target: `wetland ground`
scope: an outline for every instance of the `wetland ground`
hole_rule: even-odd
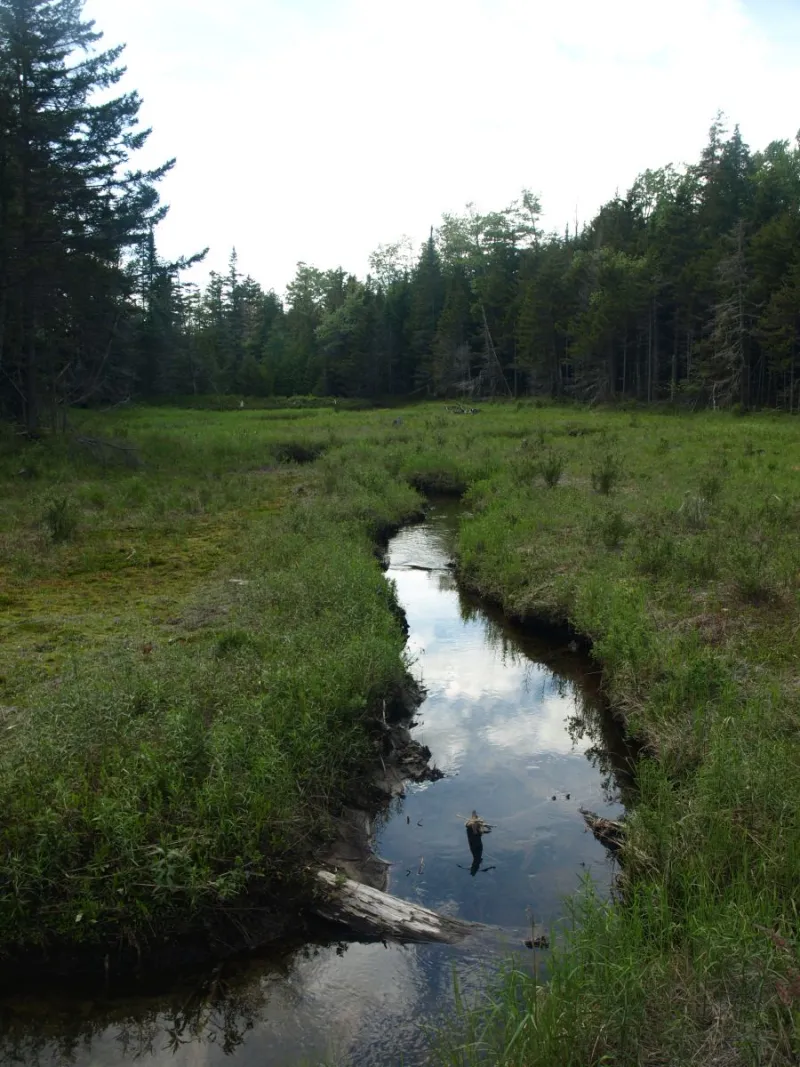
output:
[[[76,436],[27,442],[4,426],[0,446],[0,700],[4,743],[0,760],[0,948],[7,960],[44,944],[146,947],[182,929],[303,890],[304,865],[331,832],[332,816],[375,757],[370,714],[405,678],[404,631],[374,550],[377,538],[418,512],[425,491],[464,496],[455,556],[461,582],[515,617],[567,621],[590,640],[608,698],[646,751],[637,771],[638,802],[630,817],[623,902],[612,904],[587,890],[571,900],[572,926],[552,962],[545,987],[527,967],[510,965],[505,978],[461,1009],[430,1055],[445,1063],[564,1064],[790,1064],[797,1058],[800,993],[797,910],[800,875],[800,434],[789,416],[587,410],[519,402],[487,404],[475,416],[455,415],[436,403],[388,411],[281,410],[199,411],[157,408],[75,413]]]

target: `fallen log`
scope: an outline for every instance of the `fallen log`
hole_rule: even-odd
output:
[[[602,817],[593,812],[581,807],[580,812],[586,824],[597,840],[613,853],[618,852],[625,840],[625,824],[618,820],[613,820]]]
[[[325,898],[316,904],[314,910],[324,918],[345,925],[358,935],[376,939],[404,942],[435,942],[453,944],[462,940],[471,933],[481,928],[479,924],[452,918],[327,871],[319,870],[316,877],[326,888]]]

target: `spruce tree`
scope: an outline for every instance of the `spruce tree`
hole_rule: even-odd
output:
[[[6,408],[23,418],[28,432],[36,433],[44,405],[51,408],[88,398],[99,390],[111,364],[120,319],[131,282],[122,265],[125,250],[141,243],[163,213],[154,184],[173,166],[171,161],[152,171],[126,169],[131,156],[145,144],[149,131],[137,128],[140,100],[135,92],[112,97],[108,92],[122,78],[121,46],[98,51],[101,34],[82,18],[83,0],[0,0],[0,216],[3,232],[0,253],[0,364]]]

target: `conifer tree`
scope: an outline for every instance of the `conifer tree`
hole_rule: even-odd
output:
[[[0,366],[8,408],[22,417],[29,432],[37,431],[42,410],[89,398],[99,390],[109,366],[130,281],[120,262],[124,250],[141,243],[153,225],[163,216],[155,186],[172,165],[171,161],[152,171],[125,169],[132,155],[145,143],[149,131],[137,128],[140,100],[134,92],[111,97],[107,93],[125,73],[119,62],[123,47],[97,50],[102,35],[82,15],[82,0],[0,0],[0,216],[3,232],[0,255]]]

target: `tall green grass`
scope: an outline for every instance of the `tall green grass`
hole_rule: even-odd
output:
[[[398,412],[135,410],[112,417],[81,413],[81,432],[134,443],[141,465],[98,465],[97,457],[47,440],[24,448],[9,436],[0,440],[0,558],[13,658],[0,656],[8,741],[0,759],[4,883],[3,938],[71,935],[128,924],[132,929],[218,903],[250,884],[277,884],[309,842],[321,840],[348,778],[371,759],[364,713],[372,695],[401,676],[402,637],[374,556],[373,540],[420,506],[419,490],[465,494],[457,560],[462,581],[516,615],[566,619],[592,640],[610,699],[645,746],[618,900],[606,905],[586,891],[573,900],[543,981],[523,959],[477,1005],[465,1005],[431,1052],[443,1064],[790,1064],[798,1059],[800,826],[800,437],[788,417],[630,413],[519,403],[483,405],[480,415],[456,418],[432,403]],[[48,501],[65,497],[75,506],[75,533],[57,544],[41,522]],[[81,631],[79,598],[100,608]]]
[[[403,631],[373,550],[375,533],[418,508],[418,497],[408,485],[348,475],[339,492],[318,502],[294,468],[327,448],[324,431],[291,438],[284,427],[228,430],[175,416],[176,427],[165,426],[164,414],[134,414],[117,432],[135,433],[145,464],[140,472],[96,470],[92,457],[65,455],[61,441],[38,447],[39,486],[15,499],[8,512],[35,515],[37,495],[58,483],[84,504],[78,533],[31,545],[31,531],[7,522],[6,538],[29,539],[45,595],[57,568],[76,601],[84,584],[112,575],[115,562],[97,551],[82,563],[80,540],[123,535],[131,544],[122,592],[136,591],[135,560],[149,542],[164,541],[160,523],[174,524],[189,542],[209,521],[214,528],[235,517],[225,553],[211,571],[184,550],[183,563],[196,573],[190,589],[166,598],[169,617],[157,623],[126,613],[116,634],[63,655],[56,676],[3,678],[18,703],[4,711],[5,738],[0,757],[0,945],[31,944],[54,939],[97,941],[122,934],[143,939],[254,893],[274,894],[288,881],[297,890],[302,868],[329,837],[331,817],[375,760],[368,721],[379,700],[397,691],[404,680]],[[13,551],[2,560],[21,598],[37,573],[20,573]],[[264,511],[249,495],[262,484]]]

